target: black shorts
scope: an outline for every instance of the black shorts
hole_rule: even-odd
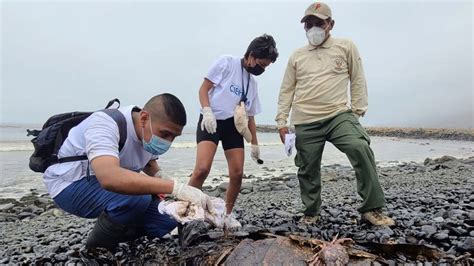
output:
[[[212,134],[208,133],[205,129],[201,131],[201,124],[203,117],[201,113],[197,126],[196,139],[197,143],[204,141],[211,141],[218,145],[219,141],[222,141],[223,150],[227,150],[235,148],[244,148],[244,144],[243,137],[236,129],[234,123],[234,119],[233,117],[223,120],[217,120],[217,128],[216,133]]]

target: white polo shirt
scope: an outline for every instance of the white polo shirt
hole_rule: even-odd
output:
[[[252,74],[249,74],[241,65],[241,58],[233,57],[228,55],[224,55],[219,58],[211,67],[208,72],[206,78],[212,82],[215,86],[208,93],[210,102],[210,106],[217,120],[224,120],[233,117],[234,107],[240,102],[243,91],[247,89],[247,81],[248,85],[247,101],[245,102],[247,114],[250,116],[254,116],[261,112],[261,106],[258,95],[257,84]]]
[[[127,137],[121,152],[118,151],[120,138],[118,126],[110,116],[103,112],[95,112],[75,127],[70,130],[68,136],[59,150],[59,158],[87,154],[89,161],[97,157],[107,155],[119,158],[121,167],[137,172],[141,171],[150,160],[156,160],[158,157],[146,151],[143,147],[142,141],[137,138],[131,114],[132,110],[135,106],[126,106],[118,109],[124,114],[127,125]],[[55,164],[47,168],[43,176],[44,182],[52,199],[68,186],[74,182],[86,177],[88,161],[78,161]],[[95,175],[91,166],[90,168],[90,175]]]

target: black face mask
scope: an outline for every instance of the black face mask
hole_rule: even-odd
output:
[[[257,76],[262,74],[265,70],[265,69],[258,64],[257,64],[253,67],[246,67],[246,70],[253,75]]]

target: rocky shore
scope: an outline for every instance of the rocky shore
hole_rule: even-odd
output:
[[[386,127],[365,127],[365,128],[370,136],[377,136],[394,137],[403,138],[426,139],[436,139],[453,140],[470,141],[474,141],[474,129],[457,129],[435,128],[408,128]],[[257,125],[257,132],[269,132],[273,133],[278,132],[276,126],[270,125]]]
[[[298,223],[302,206],[299,194],[298,180],[295,174],[284,174],[268,179],[249,175],[245,178],[236,207],[236,215],[243,225],[242,232],[265,231],[279,235],[295,235],[330,240],[335,236],[352,238],[357,243],[404,243],[426,245],[438,248],[444,252],[444,258],[430,263],[437,263],[473,265],[474,239],[474,177],[474,157],[461,159],[446,156],[436,159],[426,159],[423,164],[401,162],[396,166],[379,168],[380,182],[384,189],[387,201],[386,212],[396,220],[396,225],[390,228],[370,226],[360,221],[360,216],[356,209],[361,200],[356,192],[355,175],[350,167],[335,165],[324,166],[322,170],[323,182],[323,197],[322,216],[319,222],[310,226]],[[177,236],[170,236],[163,240],[142,238],[133,242],[121,244],[115,254],[102,250],[87,251],[83,246],[94,221],[75,217],[58,210],[50,198],[33,192],[19,201],[12,199],[0,199],[0,264],[60,264],[77,263],[86,265],[107,263],[112,264],[134,263],[138,264],[155,263],[201,263],[200,258],[216,254],[245,237],[245,233],[232,238],[224,238],[221,231],[206,227],[201,229],[201,234],[187,241],[188,246],[184,248],[179,245]],[[388,263],[393,265],[400,262],[422,262],[423,258],[414,260],[399,254],[385,258]],[[213,196],[223,196],[227,188],[227,181],[216,187],[205,187],[206,192]],[[266,169],[266,171],[277,173],[285,169]]]

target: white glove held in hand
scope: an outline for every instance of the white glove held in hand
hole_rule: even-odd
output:
[[[216,133],[217,124],[216,119],[210,107],[203,107],[202,111],[203,113],[203,118],[201,124],[201,130],[205,131],[203,130],[205,129],[208,133],[212,134]]]
[[[176,197],[179,200],[187,201],[195,204],[202,207],[203,209],[208,211],[209,213],[213,214],[215,213],[210,197],[202,192],[202,191],[194,187],[190,186],[186,184],[175,181],[173,189],[172,196]]]
[[[257,145],[252,145],[251,148],[251,157],[253,161],[257,162],[260,157],[260,153],[259,146]]]
[[[237,220],[233,214],[226,214],[224,218],[224,228],[228,230],[234,231],[237,230],[242,227],[242,226],[238,220]]]

